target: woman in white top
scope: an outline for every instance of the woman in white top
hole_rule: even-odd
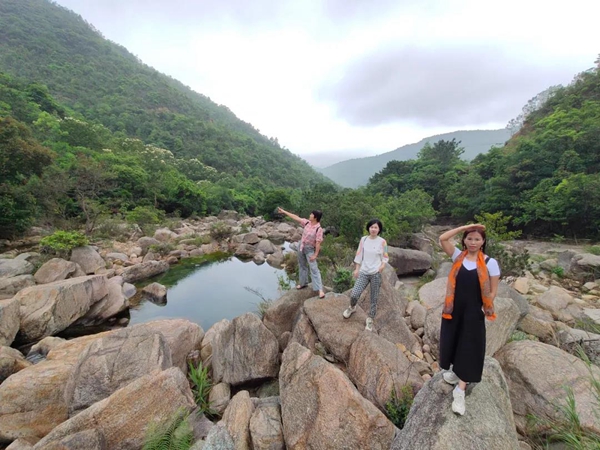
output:
[[[446,382],[457,385],[453,392],[452,411],[458,414],[465,415],[465,390],[468,382],[480,382],[483,370],[486,342],[485,319],[492,321],[496,318],[493,302],[497,292],[500,275],[500,269],[496,260],[485,255],[486,234],[484,225],[479,224],[462,226],[446,232],[440,236],[439,241],[442,248],[447,255],[452,257],[454,263],[449,274],[443,310],[440,337],[440,367],[446,370],[443,374],[443,378]],[[450,239],[462,232],[462,251],[454,246]]]
[[[373,321],[376,314],[377,301],[381,284],[381,273],[389,260],[387,248],[387,242],[378,235],[383,231],[382,223],[377,219],[373,219],[365,225],[369,235],[361,238],[354,261],[355,265],[353,276],[357,279],[351,293],[351,304],[343,313],[343,317],[347,319],[355,312],[357,303],[362,293],[370,283],[371,287],[371,299],[370,310],[366,322],[365,330],[372,331]]]

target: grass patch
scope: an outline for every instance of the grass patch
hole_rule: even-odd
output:
[[[586,248],[586,252],[590,253],[594,255],[600,256],[600,245],[594,245]]]
[[[563,443],[570,449],[581,450],[600,450],[600,435],[584,428],[581,423],[577,410],[577,403],[571,386],[565,386],[566,397],[563,403],[556,405],[557,417],[552,419],[542,419],[530,416],[530,426],[536,426],[547,431],[528,436],[533,447],[540,450],[549,448],[551,443]],[[578,356],[587,364],[590,375],[590,392],[595,400],[595,410],[596,416],[600,421],[600,381],[592,370],[593,365],[581,347],[578,350]]]
[[[539,341],[539,338],[535,336],[531,335],[519,330],[515,330],[510,337],[508,341],[509,342],[526,340]]]
[[[587,318],[588,319],[577,319],[574,324],[573,328],[575,328],[586,331],[591,333],[600,334],[600,324],[599,324],[595,322],[591,319]]]
[[[202,367],[202,363],[199,363],[198,367],[195,367],[192,363],[188,363],[189,367],[188,376],[192,384],[192,391],[194,394],[195,401],[199,408],[199,413],[203,413],[207,416],[211,416],[214,415],[214,411],[212,411],[209,400],[209,394],[212,387],[212,382],[209,376],[207,367]]]

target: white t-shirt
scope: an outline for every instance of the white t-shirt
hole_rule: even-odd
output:
[[[356,264],[360,264],[360,272],[370,275],[377,273],[383,262],[388,262],[389,260],[386,240],[378,236],[373,239],[368,236],[361,239],[354,261]]]
[[[488,272],[490,276],[500,276],[500,269],[498,263],[494,258],[490,258],[487,263]],[[462,264],[467,270],[471,270],[476,269],[477,265],[475,261],[471,261],[464,258]],[[452,261],[454,262],[462,252],[462,251],[457,248],[456,247],[452,256]],[[484,256],[487,257],[487,255]]]

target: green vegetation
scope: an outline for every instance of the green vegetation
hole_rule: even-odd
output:
[[[556,266],[551,269],[551,273],[554,274],[560,278],[562,278],[565,276],[565,272],[562,266]]]
[[[547,431],[532,433],[528,437],[535,449],[546,449],[550,443],[564,443],[569,449],[582,450],[596,450],[600,448],[600,435],[582,426],[577,409],[576,400],[571,386],[565,386],[566,399],[556,405],[556,417],[551,419],[529,416],[529,426],[536,429]],[[579,347],[578,356],[586,362],[590,374],[589,383],[590,393],[594,403],[596,417],[600,420],[600,381],[592,370],[593,366],[583,350]]]
[[[590,318],[584,319],[576,319],[573,327],[579,329],[592,333],[596,334],[600,334],[600,325]]]
[[[491,147],[503,145],[510,137],[509,131],[504,129],[498,130],[485,130],[459,131],[428,137],[416,143],[403,146],[395,150],[374,156],[353,159],[337,163],[321,170],[321,172],[339,185],[350,188],[356,188],[367,185],[369,178],[386,167],[391,161],[405,161],[417,158],[419,151],[427,144],[432,145],[440,140],[461,142],[464,149],[464,159],[471,160],[479,154],[487,152]]]
[[[587,248],[587,252],[588,252],[594,255],[600,256],[600,245],[594,245]]]
[[[261,299],[256,305],[257,307],[257,313],[261,320],[263,320],[265,316],[267,310],[272,306],[274,300],[265,298],[260,295]],[[254,293],[256,292],[254,291],[250,291]]]
[[[179,410],[172,419],[163,424],[151,424],[148,428],[144,444],[141,450],[188,450],[192,447],[194,438],[193,431],[188,420],[189,415]]]
[[[210,236],[215,240],[220,241],[228,238],[232,236],[233,232],[232,228],[228,225],[222,222],[216,222],[211,225],[210,230]]]
[[[209,394],[212,387],[212,382],[210,379],[208,372],[208,367],[202,367],[201,361],[196,368],[192,363],[188,363],[189,367],[188,376],[191,381],[193,394],[194,392],[195,401],[199,408],[199,413],[203,413],[208,416],[215,414],[211,409],[209,399]]]
[[[528,340],[539,341],[539,339],[535,336],[531,335],[519,330],[515,330],[510,337],[508,341],[508,342],[517,341]]]
[[[568,87],[554,87],[525,109],[512,128],[519,131],[502,147],[507,132],[492,138],[482,132],[446,135],[424,141],[399,160],[390,160],[359,189],[340,188],[311,169],[305,162],[237,117],[232,112],[144,64],[121,47],[103,38],[95,29],[73,13],[47,0],[6,0],[0,3],[0,239],[17,237],[35,223],[63,229],[83,229],[87,235],[109,236],[112,229],[125,237],[127,232],[117,229],[114,221],[126,220],[148,233],[169,217],[187,218],[215,215],[224,208],[272,219],[278,205],[305,217],[315,208],[324,211],[322,227],[332,227],[336,246],[355,249],[367,221],[377,216],[385,226],[384,236],[390,245],[407,245],[407,237],[438,217],[464,223],[481,216],[489,229],[489,254],[498,259],[505,275],[522,273],[527,267],[528,254],[510,252],[498,242],[517,237],[518,229],[528,236],[596,239],[600,236],[600,88],[600,69],[596,67],[578,75]],[[339,267],[348,267],[351,262],[331,260],[323,248],[330,283]],[[220,240],[232,235],[226,224],[214,224],[210,236]],[[477,156],[465,152],[474,138],[483,147]],[[499,145],[484,153],[490,145],[490,139]]]
[[[393,387],[391,394],[390,399],[385,405],[387,416],[394,425],[400,429],[404,427],[407,418],[414,400],[414,394],[411,386],[405,385],[401,387],[399,394]]]
[[[352,288],[354,284],[354,280],[352,274],[352,270],[347,269],[343,268],[339,268],[336,272],[333,281],[333,287],[335,292],[340,293],[344,292]]]
[[[88,245],[89,242],[87,237],[78,232],[74,231],[73,232],[60,230],[53,233],[52,235],[42,238],[40,242],[40,246],[43,251],[47,253],[54,253],[58,255],[68,256],[73,248]]]
[[[173,244],[166,242],[162,242],[158,244],[154,244],[149,246],[149,250],[150,252],[158,254],[162,256],[165,256],[175,249],[175,247]]]

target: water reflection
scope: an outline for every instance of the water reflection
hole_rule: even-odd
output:
[[[234,257],[219,255],[214,261],[204,261],[185,259],[170,269],[166,274],[149,281],[155,281],[168,287],[167,304],[160,306],[144,300],[130,309],[131,324],[142,323],[152,320],[170,318],[186,318],[201,325],[205,331],[216,322],[224,318],[231,319],[250,311],[257,311],[261,297],[274,300],[282,295],[279,285],[280,280],[288,280],[284,270],[273,268],[267,264],[257,265],[251,261],[244,262]]]

